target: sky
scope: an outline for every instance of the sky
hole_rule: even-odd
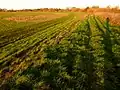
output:
[[[0,8],[13,9],[27,9],[42,8],[62,8],[71,7],[75,7],[84,8],[88,6],[99,5],[101,7],[105,7],[109,5],[114,6],[120,6],[120,0],[0,0]]]

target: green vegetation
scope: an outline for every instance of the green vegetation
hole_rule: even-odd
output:
[[[40,22],[34,23],[36,22],[22,22],[8,21],[1,18],[4,22],[8,26],[7,24],[11,23],[10,29],[5,26],[1,26],[0,33],[0,86],[0,90],[105,90],[120,90],[120,30],[119,26],[113,26],[109,24],[109,20],[104,21],[99,18],[95,16],[89,15],[83,20],[79,17],[84,17],[85,13],[71,13],[61,17],[54,19]],[[17,26],[11,26],[15,24]]]

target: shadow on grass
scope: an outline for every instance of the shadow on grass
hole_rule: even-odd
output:
[[[120,88],[120,83],[119,85],[120,81],[120,67],[116,65],[119,63],[120,58],[118,57],[116,57],[115,53],[113,51],[113,46],[114,44],[118,44],[119,43],[115,41],[117,40],[113,39],[115,40],[113,44],[112,42],[114,41],[111,39],[111,33],[109,21],[109,18],[107,18],[106,21],[106,25],[105,25],[106,27],[104,32],[103,32],[98,23],[96,19],[95,21],[96,21],[97,28],[101,31],[102,31],[103,35],[102,34],[103,40],[102,42],[104,46],[104,52],[105,50],[104,57],[104,86],[105,90],[119,90]]]
[[[31,67],[29,68],[20,75],[20,76],[24,75],[28,77],[31,82],[33,87],[31,88],[36,88],[36,90],[40,90],[38,89],[45,90],[65,90],[69,89],[80,90],[95,90],[100,86],[97,86],[96,81],[95,69],[94,64],[95,59],[92,52],[93,49],[91,45],[90,46],[91,34],[91,30],[90,26],[89,21],[86,21],[85,28],[85,30],[81,32],[81,28],[78,28],[78,32],[73,33],[73,34],[66,42],[66,43],[57,44],[52,46],[48,46],[45,50],[45,63],[44,63],[41,65],[35,67]],[[43,88],[45,87],[49,87],[47,89]],[[83,36],[79,37],[80,33],[81,35]],[[38,84],[38,83],[43,83],[39,85]],[[85,34],[82,35],[82,32],[83,33]],[[76,36],[74,36],[74,35],[78,35]],[[81,48],[83,46],[84,48]],[[81,49],[79,49],[80,47]]]

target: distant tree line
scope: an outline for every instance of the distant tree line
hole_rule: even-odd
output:
[[[87,12],[120,12],[120,10],[119,6],[117,6],[113,8],[110,6],[105,7],[107,8],[101,8],[98,6],[94,6],[90,7],[87,7],[83,9],[75,7],[69,7],[65,9],[55,8],[46,8],[32,9],[25,9],[17,10],[9,9],[11,10],[3,9],[0,8],[0,12],[23,12],[26,11],[24,12],[29,11],[27,12],[31,11],[35,11],[46,12],[82,12],[80,11]]]
[[[27,11],[34,11],[47,12],[67,12],[65,11],[72,12],[76,12],[84,10],[79,8],[73,7],[71,8],[62,9],[58,8],[47,8],[33,9],[29,9],[15,10],[11,9],[11,10],[4,9],[0,9],[0,12],[19,12],[24,11],[22,12]]]

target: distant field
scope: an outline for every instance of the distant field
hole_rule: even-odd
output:
[[[100,17],[94,15],[90,15],[84,12],[69,13],[67,12],[62,13],[44,12],[0,12],[0,90],[105,90],[119,90],[120,84],[120,42],[120,28],[119,23],[113,26],[111,22],[105,19],[106,17],[103,19]]]
[[[51,20],[57,18],[64,17],[62,16],[66,16],[69,14],[67,13],[53,13],[47,12],[49,13],[34,12],[0,12],[0,22],[1,26],[0,24],[1,30],[3,26],[3,28],[8,28],[6,27],[10,28],[14,27],[12,28],[17,28],[32,24],[46,21]]]

